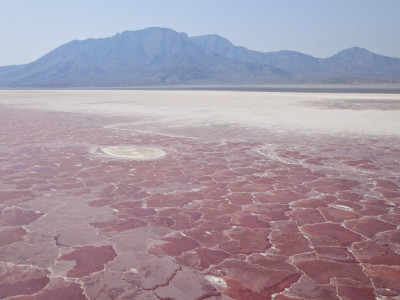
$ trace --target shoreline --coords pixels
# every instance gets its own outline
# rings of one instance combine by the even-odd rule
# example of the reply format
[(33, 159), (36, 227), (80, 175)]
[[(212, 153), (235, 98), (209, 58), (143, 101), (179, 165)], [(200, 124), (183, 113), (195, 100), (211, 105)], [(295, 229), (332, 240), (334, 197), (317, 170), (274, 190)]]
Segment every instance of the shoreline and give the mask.
[(400, 94), (400, 84), (379, 84), (371, 85), (367, 84), (353, 85), (341, 85), (329, 84), (325, 85), (313, 84), (288, 84), (278, 85), (188, 85), (142, 86), (120, 87), (14, 87), (0, 87), (0, 90), (11, 90), (15, 91), (22, 90), (78, 90), (156, 90), (165, 90), (178, 91), (182, 90), (195, 91), (231, 91), (264, 92), (282, 92), (305, 93), (353, 93), (392, 94)]

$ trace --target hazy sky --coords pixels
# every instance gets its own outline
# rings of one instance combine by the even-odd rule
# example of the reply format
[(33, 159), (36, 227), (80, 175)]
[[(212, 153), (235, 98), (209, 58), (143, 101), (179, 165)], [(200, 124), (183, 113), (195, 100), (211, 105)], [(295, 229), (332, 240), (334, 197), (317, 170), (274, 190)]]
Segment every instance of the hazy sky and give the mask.
[(185, 32), (190, 36), (214, 33), (224, 36), (236, 45), (244, 46), (250, 49), (262, 51), (295, 50), (318, 57), (328, 57), (343, 49), (355, 46), (360, 46), (377, 53), (400, 58), (400, 0), (219, 0), (40, 0), (0, 0), (0, 65), (20, 64), (33, 61), (60, 45), (75, 39), (106, 37), (127, 30), (136, 30), (154, 26), (171, 28), (180, 32)]

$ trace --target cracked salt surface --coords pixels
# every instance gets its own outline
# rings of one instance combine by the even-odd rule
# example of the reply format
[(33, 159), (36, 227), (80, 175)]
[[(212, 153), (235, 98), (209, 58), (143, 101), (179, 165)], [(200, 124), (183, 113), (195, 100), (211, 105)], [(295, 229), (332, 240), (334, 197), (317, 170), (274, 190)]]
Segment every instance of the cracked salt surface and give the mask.
[[(389, 111), (398, 95), (370, 95), (201, 92), (118, 91), (0, 91), (0, 143), (8, 146), (0, 148), (0, 183), (4, 189), (0, 189), (0, 298), (55, 299), (234, 299), (238, 300), (257, 299), (395, 299), (399, 297), (400, 263), (399, 239), (400, 217), (400, 133), (397, 128), (400, 111)], [(161, 159), (138, 160), (119, 157), (144, 155), (136, 149), (108, 148), (116, 145), (169, 150)], [(373, 101), (368, 110), (362, 109), (364, 101)], [(336, 98), (342, 101), (329, 101), (329, 110), (321, 102)], [(96, 149), (90, 156), (87, 150), (96, 145)], [(367, 116), (372, 126), (365, 126)]]

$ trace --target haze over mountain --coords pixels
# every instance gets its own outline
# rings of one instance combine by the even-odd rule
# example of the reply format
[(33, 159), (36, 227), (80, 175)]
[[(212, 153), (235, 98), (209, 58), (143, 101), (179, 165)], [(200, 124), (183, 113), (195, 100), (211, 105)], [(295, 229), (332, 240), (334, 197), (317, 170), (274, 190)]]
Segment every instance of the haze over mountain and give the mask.
[(0, 67), (0, 87), (118, 87), (184, 84), (262, 84), (285, 83), (400, 83), (400, 59), (375, 54), (365, 49), (355, 47), (342, 51), (331, 57), (323, 59), (293, 51), (283, 51), (263, 53), (236, 46), (226, 39), (217, 35), (209, 35), (194, 37), (165, 28), (149, 28), (136, 31), (127, 31), (109, 38), (91, 39), (66, 43), (33, 62), (25, 65)]

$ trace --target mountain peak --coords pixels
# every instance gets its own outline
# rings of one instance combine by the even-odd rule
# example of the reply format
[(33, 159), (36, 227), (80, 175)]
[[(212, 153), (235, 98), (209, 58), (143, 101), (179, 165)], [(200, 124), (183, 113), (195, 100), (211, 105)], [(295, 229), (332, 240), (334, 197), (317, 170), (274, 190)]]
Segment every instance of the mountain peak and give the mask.
[(214, 34), (189, 38), (186, 33), (180, 33), (169, 28), (150, 27), (141, 30), (133, 31), (125, 31), (108, 38), (91, 39), (70, 42), (59, 47), (31, 63), (19, 66), (0, 67), (0, 86), (7, 87), (27, 86), (32, 87), (89, 86), (125, 86), (179, 84), (252, 84), (297, 83), (400, 82), (400, 59), (375, 54), (359, 47), (353, 47), (342, 51), (328, 59), (320, 59), (294, 51), (282, 51), (265, 53), (234, 45), (224, 37)]
[(180, 33), (174, 30), (169, 28), (157, 27), (149, 27), (144, 29), (138, 30), (133, 30), (123, 31), (123, 32), (119, 34), (123, 36), (142, 35), (153, 35), (157, 34), (162, 35), (179, 35), (188, 38), (187, 34), (183, 32)]
[(350, 57), (362, 55), (376, 55), (376, 54), (371, 52), (364, 48), (358, 47), (355, 46), (341, 51), (335, 55), (334, 56), (343, 58), (348, 57)]
[(190, 39), (195, 42), (205, 47), (218, 53), (223, 54), (230, 51), (233, 47), (235, 47), (229, 40), (223, 37), (216, 34), (211, 34), (207, 35), (191, 37)]

